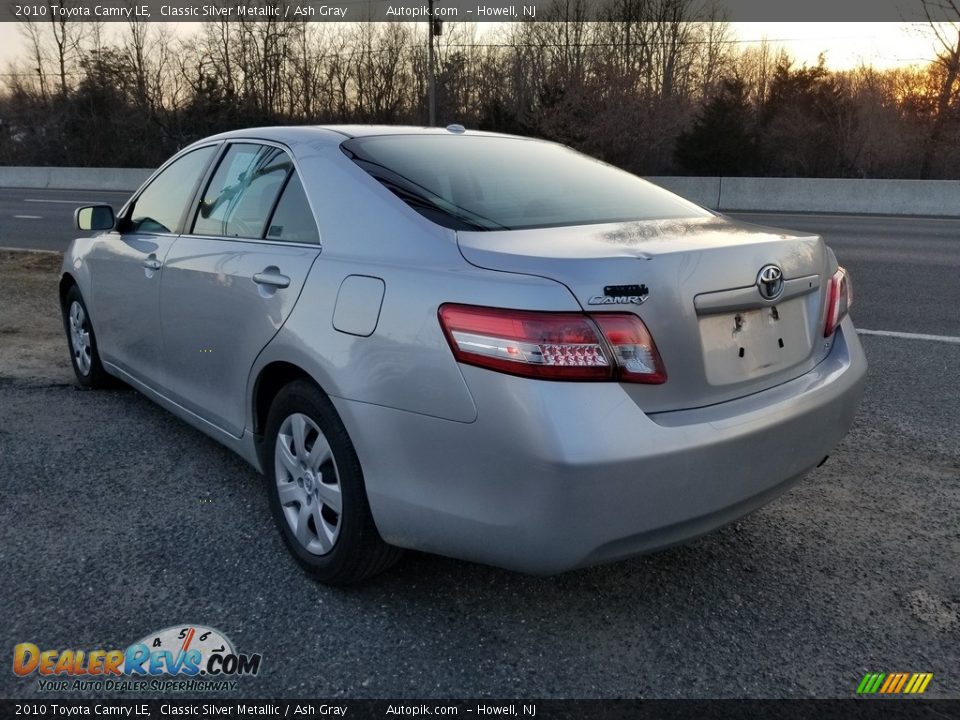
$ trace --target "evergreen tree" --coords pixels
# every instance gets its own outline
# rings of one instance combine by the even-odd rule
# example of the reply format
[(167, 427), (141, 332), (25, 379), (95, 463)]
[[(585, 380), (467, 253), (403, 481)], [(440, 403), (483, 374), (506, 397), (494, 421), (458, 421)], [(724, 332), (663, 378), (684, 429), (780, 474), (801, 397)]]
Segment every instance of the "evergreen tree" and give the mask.
[(741, 79), (724, 79), (719, 90), (703, 107), (691, 128), (678, 136), (675, 146), (675, 159), (684, 170), (692, 174), (715, 176), (730, 176), (749, 175), (757, 166), (757, 144), (752, 128), (752, 112), (748, 101), (746, 85)]

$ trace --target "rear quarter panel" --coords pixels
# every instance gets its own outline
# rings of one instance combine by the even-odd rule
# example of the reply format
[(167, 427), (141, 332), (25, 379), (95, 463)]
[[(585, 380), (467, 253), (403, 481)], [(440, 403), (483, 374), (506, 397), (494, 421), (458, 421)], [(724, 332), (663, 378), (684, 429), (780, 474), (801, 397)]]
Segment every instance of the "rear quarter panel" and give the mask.
[[(276, 337), (257, 359), (248, 388), (249, 397), (261, 368), (274, 361), (292, 362), (307, 371), (330, 395), (460, 422), (473, 422), (477, 409), (440, 327), (437, 310), (445, 302), (550, 310), (577, 310), (580, 306), (564, 286), (549, 279), (484, 270), (469, 265), (459, 252), (454, 232), (431, 223), (401, 202), (347, 158), (337, 146), (318, 148), (297, 160), (320, 228), (322, 252), (311, 270), (297, 305)], [(367, 337), (337, 331), (332, 324), (338, 292), (343, 280), (352, 274), (378, 278), (385, 284), (377, 328)]]

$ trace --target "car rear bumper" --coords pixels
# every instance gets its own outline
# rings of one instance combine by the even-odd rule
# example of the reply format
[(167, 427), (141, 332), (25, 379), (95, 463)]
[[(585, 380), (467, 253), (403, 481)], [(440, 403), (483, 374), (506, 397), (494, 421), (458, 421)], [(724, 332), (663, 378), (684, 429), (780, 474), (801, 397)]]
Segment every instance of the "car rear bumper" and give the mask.
[(479, 411), (474, 423), (452, 422), (363, 403), (334, 399), (359, 452), (374, 519), (384, 540), (397, 545), (532, 573), (548, 574), (634, 555), (681, 542), (733, 521), (772, 499), (822, 461), (848, 432), (864, 386), (866, 361), (850, 320), (845, 319), (829, 356), (810, 373), (764, 392), (702, 409), (646, 415), (616, 383), (557, 383), (516, 378), (468, 366), (462, 369)]

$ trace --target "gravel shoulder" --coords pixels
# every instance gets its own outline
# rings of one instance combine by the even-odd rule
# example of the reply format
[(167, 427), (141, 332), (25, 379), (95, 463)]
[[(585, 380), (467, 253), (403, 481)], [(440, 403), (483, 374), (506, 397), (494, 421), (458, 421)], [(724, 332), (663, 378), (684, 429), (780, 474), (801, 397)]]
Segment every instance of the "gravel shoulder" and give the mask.
[(40, 382), (69, 383), (74, 379), (68, 363), (61, 362), (65, 357), (64, 332), (59, 312), (57, 286), (63, 254), (52, 252), (16, 252), (0, 250), (0, 379)]
[[(234, 697), (803, 697), (850, 697), (865, 672), (934, 672), (926, 697), (960, 697), (960, 409), (955, 384), (960, 374), (960, 346), (874, 337), (862, 338), (871, 365), (866, 395), (852, 432), (824, 465), (780, 499), (738, 523), (686, 545), (635, 560), (539, 579), (413, 552), (393, 571), (357, 589), (325, 589), (304, 576), (286, 554), (271, 519), (259, 476), (241, 460), (131, 390), (87, 392), (74, 389), (56, 302), (57, 257), (0, 252), (0, 649), (31, 641), (47, 648), (114, 648), (177, 623), (200, 623), (222, 629), (242, 652), (263, 653), (263, 672), (242, 682)], [(38, 697), (36, 679), (20, 678), (0, 671), (0, 698)]]

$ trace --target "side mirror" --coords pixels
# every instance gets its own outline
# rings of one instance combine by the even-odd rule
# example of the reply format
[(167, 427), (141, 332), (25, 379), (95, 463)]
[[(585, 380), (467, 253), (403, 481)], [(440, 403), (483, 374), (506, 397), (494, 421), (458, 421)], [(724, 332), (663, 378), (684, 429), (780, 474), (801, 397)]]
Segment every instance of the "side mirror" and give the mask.
[(83, 231), (98, 231), (109, 230), (113, 228), (115, 224), (115, 215), (112, 207), (108, 205), (94, 205), (78, 208), (75, 212), (75, 221), (77, 228)]

